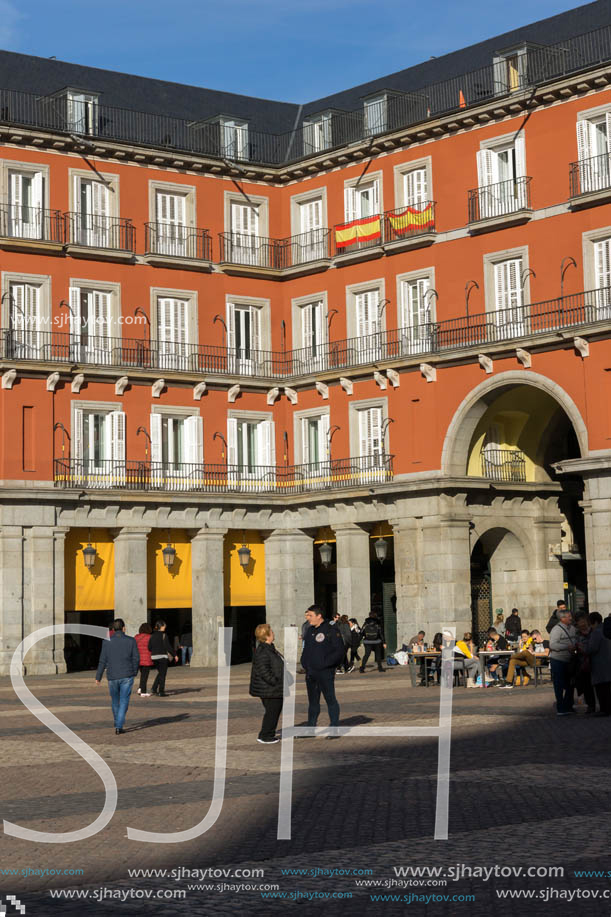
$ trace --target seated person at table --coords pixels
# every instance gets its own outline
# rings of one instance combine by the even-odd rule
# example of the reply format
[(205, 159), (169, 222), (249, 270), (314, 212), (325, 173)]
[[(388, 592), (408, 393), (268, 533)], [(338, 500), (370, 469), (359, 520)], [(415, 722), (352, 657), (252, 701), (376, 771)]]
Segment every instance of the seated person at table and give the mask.
[[(430, 667), (430, 677), (431, 679), (436, 675), (438, 685), (440, 681), (441, 671), (441, 656), (428, 660)], [(439, 632), (434, 635), (432, 648), (435, 652), (440, 653), (442, 652), (443, 636), (441, 632)]]
[[(426, 648), (424, 642), (425, 632), (421, 630), (407, 641), (407, 648), (410, 652), (415, 653), (424, 652)], [(426, 662), (423, 660), (418, 663), (420, 681), (418, 686), (423, 686), (426, 684), (424, 667)]]
[(518, 640), (518, 650), (521, 651), (528, 643), (530, 646), (530, 633), (527, 629), (523, 629), (520, 633)]
[[(544, 640), (541, 634), (538, 630), (533, 630), (524, 645), (523, 649), (511, 656), (510, 659), (507, 674), (507, 684), (500, 686), (506, 689), (511, 689), (516, 668), (525, 669), (529, 665), (533, 667), (537, 665), (541, 665), (541, 658), (549, 655), (549, 641)], [(522, 684), (527, 685), (531, 678), (524, 672), (522, 674)]]
[[(487, 666), (492, 677), (497, 684), (504, 681), (504, 671), (506, 671), (508, 664), (508, 657), (496, 656), (490, 655), (487, 659)], [(506, 651), (508, 648), (507, 642), (503, 636), (499, 634), (495, 628), (492, 627), (487, 630), (487, 639), (485, 649), (490, 652), (495, 650)]]
[(477, 686), (477, 678), (479, 671), (479, 661), (475, 653), (476, 648), (472, 640), (472, 633), (466, 632), (461, 640), (457, 641), (455, 647), (455, 654), (458, 658), (454, 665), (455, 670), (464, 668), (468, 675), (467, 686), (472, 687)]

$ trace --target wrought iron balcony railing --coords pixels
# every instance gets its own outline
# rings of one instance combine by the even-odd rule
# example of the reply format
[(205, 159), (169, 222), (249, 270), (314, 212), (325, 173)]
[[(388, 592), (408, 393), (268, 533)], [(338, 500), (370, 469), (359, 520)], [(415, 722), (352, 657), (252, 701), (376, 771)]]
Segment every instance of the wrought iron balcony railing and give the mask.
[(611, 60), (611, 25), (568, 38), (554, 45), (527, 48), (518, 86), (514, 86), (497, 63), (432, 84), (426, 84), (408, 93), (389, 93), (383, 113), (374, 112), (365, 117), (362, 107), (359, 111), (332, 111), (329, 124), (314, 141), (311, 126), (306, 124), (298, 129), (279, 134), (256, 131), (249, 125), (247, 134), (229, 145), (222, 124), (208, 121), (194, 122), (189, 120), (95, 103), (86, 119), (70, 120), (66, 115), (66, 107), (55, 94), (48, 97), (9, 89), (0, 89), (0, 122), (37, 128), (63, 134), (82, 133), (89, 137), (230, 159), (280, 166), (327, 149), (335, 149), (385, 131), (392, 131), (455, 112), (557, 79), (571, 73), (583, 71)]
[(207, 230), (178, 225), (154, 222), (146, 222), (145, 227), (145, 253), (150, 254), (204, 261), (212, 261), (212, 239)]
[(531, 208), (530, 177), (521, 177), (469, 190), (468, 195), (468, 217), (470, 224), (482, 220), (497, 218)]
[(63, 458), (54, 460), (54, 484), (63, 488), (120, 489), (166, 492), (240, 493), (289, 495), (366, 485), (387, 483), (393, 479), (393, 455), (379, 454), (291, 466), (230, 465), (222, 464), (167, 464), (142, 461), (87, 460)]
[(335, 255), (337, 256), (375, 247), (388, 243), (397, 242), (435, 231), (435, 201), (426, 201), (414, 205), (410, 205), (380, 214), (375, 214), (335, 225), (333, 237)]
[(108, 249), (125, 252), (135, 252), (135, 228), (129, 219), (117, 217), (110, 217), (78, 212), (69, 212), (64, 215), (65, 219), (65, 242), (69, 244), (91, 248)]
[(282, 239), (277, 239), (233, 232), (219, 233), (220, 253), (220, 262), (277, 270), (281, 270), (316, 261), (330, 257), (329, 244), (330, 233), (328, 229), (322, 228)]
[(606, 153), (600, 155), (570, 163), (570, 197), (574, 198), (588, 193), (606, 190), (611, 188), (611, 156)]
[(611, 286), (532, 304), (383, 331), (373, 334), (316, 344), (305, 348), (284, 352), (149, 340), (44, 331), (23, 326), (18, 315), (11, 326), (0, 331), (0, 359), (39, 361), (47, 363), (76, 363), (148, 370), (171, 370), (185, 373), (259, 377), (269, 379), (286, 379), (392, 360), (423, 356), (493, 344), (611, 320)]
[(485, 446), (480, 453), (482, 476), (495, 481), (508, 482), (526, 482), (526, 463), (524, 453), (516, 449), (498, 449)]
[(24, 206), (15, 204), (0, 205), (0, 237), (8, 239), (52, 242), (62, 244), (64, 240), (64, 224), (63, 217), (60, 211)]

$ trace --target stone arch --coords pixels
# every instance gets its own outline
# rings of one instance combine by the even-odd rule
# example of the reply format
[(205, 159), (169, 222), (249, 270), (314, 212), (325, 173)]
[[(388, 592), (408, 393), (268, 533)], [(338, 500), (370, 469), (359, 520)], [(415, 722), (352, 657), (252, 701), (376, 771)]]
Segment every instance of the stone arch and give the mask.
[(514, 519), (508, 516), (503, 516), (502, 524), (497, 520), (480, 518), (475, 520), (471, 532), (471, 550), (472, 552), (477, 542), (488, 539), (492, 540), (490, 533), (500, 532), (501, 528), (505, 533), (514, 537), (522, 546), (526, 552), (526, 556), (529, 561), (529, 566), (534, 554), (534, 545), (527, 526), (521, 524)]
[[(481, 535), (474, 540), (471, 554), (472, 562), (471, 587), (472, 591), (472, 627), (481, 635), (494, 620), (494, 609), (502, 608), (506, 617), (512, 607), (518, 607), (525, 615), (525, 622), (532, 622), (535, 609), (532, 606), (532, 579), (533, 559), (529, 544), (519, 529), (500, 519), (496, 524), (483, 525)], [(473, 561), (477, 558), (484, 558), (487, 563), (489, 572), (487, 579), (489, 583), (490, 597), (483, 607), (476, 602), (474, 607), (473, 601), (478, 591), (475, 585), (477, 578), (473, 568), (478, 566)], [(489, 611), (486, 606), (489, 600)]]
[(466, 473), (469, 450), (473, 434), (480, 419), (499, 390), (520, 386), (531, 386), (545, 392), (558, 403), (569, 419), (575, 431), (582, 457), (588, 454), (588, 435), (586, 426), (578, 409), (571, 397), (556, 383), (546, 377), (536, 373), (515, 370), (501, 373), (491, 379), (485, 380), (466, 396), (456, 410), (447, 431), (442, 451), (441, 467), (444, 474), (462, 476)]

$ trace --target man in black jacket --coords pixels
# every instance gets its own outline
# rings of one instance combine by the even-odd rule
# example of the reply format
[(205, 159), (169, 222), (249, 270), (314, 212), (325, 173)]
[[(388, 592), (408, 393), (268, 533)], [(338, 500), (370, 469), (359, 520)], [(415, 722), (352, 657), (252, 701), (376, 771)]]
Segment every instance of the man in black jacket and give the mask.
[(301, 664), (306, 673), (306, 684), (309, 702), (307, 726), (316, 726), (320, 710), (320, 696), (322, 691), (328, 710), (331, 727), (338, 727), (340, 709), (335, 694), (334, 681), (336, 668), (344, 658), (345, 648), (337, 627), (324, 620), (321, 608), (313, 604), (305, 614), (310, 626), (304, 637)]
[(100, 685), (103, 674), (106, 669), (116, 734), (122, 734), (132, 689), (134, 678), (138, 671), (140, 658), (138, 648), (135, 639), (125, 634), (125, 622), (121, 619), (115, 619), (112, 624), (113, 634), (109, 640), (104, 640), (96, 674), (96, 684)]
[(360, 665), (359, 672), (364, 673), (366, 664), (373, 650), (379, 673), (386, 671), (382, 666), (383, 650), (386, 646), (380, 622), (375, 612), (372, 612), (370, 616), (365, 620), (362, 628), (361, 635), (365, 653)]
[(505, 623), (506, 627), (506, 634), (509, 639), (514, 640), (518, 640), (522, 628), (521, 624), (521, 620), (519, 616), (519, 612), (517, 608), (513, 608), (509, 617), (507, 618)]
[(546, 626), (546, 631), (551, 634), (551, 631), (556, 624), (558, 624), (560, 619), (560, 614), (566, 612), (567, 608), (565, 600), (557, 600), (556, 609), (552, 613), (548, 622)]

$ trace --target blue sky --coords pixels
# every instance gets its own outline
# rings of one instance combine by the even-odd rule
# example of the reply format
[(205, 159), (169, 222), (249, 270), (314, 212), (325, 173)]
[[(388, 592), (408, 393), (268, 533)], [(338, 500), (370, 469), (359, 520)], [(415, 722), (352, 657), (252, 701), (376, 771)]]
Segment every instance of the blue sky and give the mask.
[(300, 102), (316, 98), (409, 66), (503, 32), (580, 5), (579, 0), (514, 0), (506, 6), (491, 0), (426, 0), (286, 0), (184, 0), (172, 3), (162, 0), (105, 0), (89, 5), (80, 0), (0, 0), (0, 48), (137, 74), (274, 99)]

